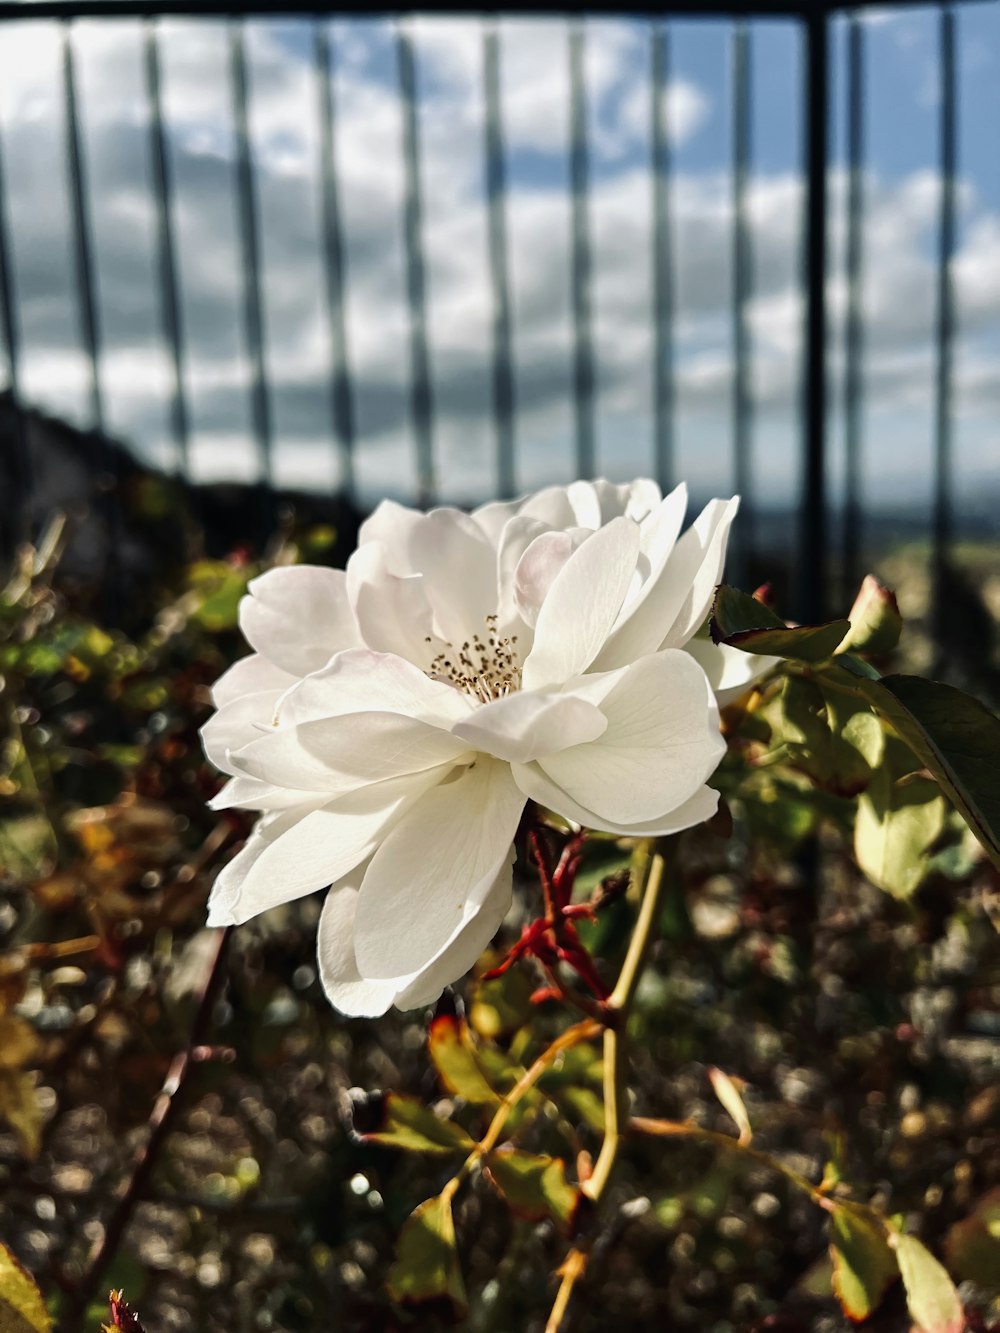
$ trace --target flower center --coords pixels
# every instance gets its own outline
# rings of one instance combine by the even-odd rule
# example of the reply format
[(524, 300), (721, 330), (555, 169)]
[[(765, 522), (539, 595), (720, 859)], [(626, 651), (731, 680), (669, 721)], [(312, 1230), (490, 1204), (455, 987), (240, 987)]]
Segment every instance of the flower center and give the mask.
[(496, 614), (485, 616), (485, 635), (474, 634), (471, 640), (457, 647), (449, 642), (433, 661), (427, 673), (430, 678), (451, 684), (481, 702), (488, 703), (519, 689), (521, 684), (521, 667), (517, 660), (517, 637), (500, 637), (498, 630), (498, 618)]

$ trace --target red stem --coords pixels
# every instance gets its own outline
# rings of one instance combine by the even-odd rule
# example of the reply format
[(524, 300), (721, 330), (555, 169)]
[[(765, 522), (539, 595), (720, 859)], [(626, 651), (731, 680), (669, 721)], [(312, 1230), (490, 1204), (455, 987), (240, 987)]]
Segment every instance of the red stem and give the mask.
[(60, 1328), (66, 1333), (78, 1333), (84, 1313), (96, 1296), (98, 1286), (107, 1266), (116, 1252), (179, 1107), (179, 1095), (193, 1066), (202, 1059), (216, 998), (224, 976), (224, 961), (231, 928), (218, 931), (217, 944), (209, 962), (198, 998), (197, 1008), (186, 1048), (174, 1055), (148, 1119), (146, 1138), (136, 1151), (128, 1184), (108, 1222), (88, 1253), (85, 1269), (79, 1278), (71, 1284), (60, 1312)]

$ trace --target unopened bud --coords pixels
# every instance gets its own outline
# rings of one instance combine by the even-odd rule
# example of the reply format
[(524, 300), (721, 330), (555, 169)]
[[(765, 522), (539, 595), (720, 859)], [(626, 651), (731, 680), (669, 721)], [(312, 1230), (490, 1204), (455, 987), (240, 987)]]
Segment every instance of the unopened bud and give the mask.
[(840, 651), (856, 651), (874, 655), (882, 655), (892, 650), (898, 642), (903, 625), (895, 594), (873, 575), (869, 574), (864, 579), (849, 615), (851, 628), (840, 646)]

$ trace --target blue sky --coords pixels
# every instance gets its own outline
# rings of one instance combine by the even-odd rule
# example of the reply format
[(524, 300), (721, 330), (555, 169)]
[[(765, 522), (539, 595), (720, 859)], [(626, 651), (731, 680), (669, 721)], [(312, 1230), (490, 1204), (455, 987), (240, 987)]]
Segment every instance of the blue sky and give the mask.
[[(865, 12), (867, 63), (865, 485), (872, 504), (929, 501), (938, 134), (936, 9)], [(431, 353), (437, 411), (435, 457), (442, 496), (460, 501), (487, 498), (495, 484), (490, 395), (491, 315), (483, 199), (482, 30), (476, 18), (415, 23)], [(569, 478), (573, 464), (567, 23), (518, 18), (501, 24), (502, 108), (507, 138), (508, 220), (519, 408), (518, 479), (523, 488)], [(413, 491), (403, 239), (401, 127), (392, 26), (370, 20), (333, 22), (337, 155), (348, 267), (348, 334), (360, 432), (358, 470), (363, 499)], [(279, 482), (333, 488), (339, 478), (329, 439), (329, 336), (319, 263), (316, 100), (309, 25), (256, 21), (248, 26), (247, 45)], [(224, 26), (169, 20), (160, 27), (165, 103), (174, 176), (196, 476), (252, 476), (238, 241), (233, 204), (233, 142)], [(674, 169), (672, 207), (677, 308), (677, 471), (701, 493), (732, 489), (729, 22), (672, 22), (667, 110)], [(586, 30), (599, 470), (617, 479), (649, 471), (653, 454), (648, 30), (643, 23), (593, 19)], [(95, 228), (105, 350), (101, 375), (111, 426), (146, 456), (169, 465), (168, 369), (160, 339), (139, 27), (133, 22), (78, 23), (74, 37)], [(754, 462), (760, 500), (787, 501), (798, 488), (799, 258), (801, 205), (800, 38), (794, 23), (751, 22), (752, 166), (747, 195), (754, 270), (751, 305)], [(0, 129), (25, 346), (24, 381), (31, 399), (82, 421), (87, 379), (73, 297), (56, 24), (8, 24), (0, 51)], [(954, 266), (960, 330), (956, 348), (956, 453), (960, 504), (989, 510), (997, 498), (1000, 396), (1000, 76), (1000, 2), (959, 6), (959, 252)], [(842, 428), (838, 403), (843, 295), (844, 21), (836, 21), (832, 41), (834, 102), (831, 194), (831, 476), (842, 476)]]

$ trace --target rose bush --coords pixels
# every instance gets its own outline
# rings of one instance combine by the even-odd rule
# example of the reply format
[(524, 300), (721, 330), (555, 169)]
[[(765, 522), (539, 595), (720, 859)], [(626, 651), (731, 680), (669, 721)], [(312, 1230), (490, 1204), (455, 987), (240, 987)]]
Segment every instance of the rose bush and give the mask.
[(217, 712), (201, 732), (208, 757), (230, 777), (213, 804), (262, 811), (250, 840), (217, 878), (210, 904), (210, 924), (229, 925), (329, 885), (317, 941), (321, 976), (330, 1001), (346, 1014), (369, 1015), (426, 1004), (473, 965), (511, 905), (513, 839), (528, 799), (583, 827), (638, 837), (673, 833), (710, 818), (718, 799), (706, 782), (723, 756), (717, 701), (739, 693), (768, 663), (694, 636), (706, 620), (739, 500), (712, 501), (681, 536), (687, 498), (683, 485), (663, 497), (653, 481), (626, 484), (578, 482), (514, 502), (489, 504), (469, 514), (446, 507), (423, 513), (384, 501), (366, 523), (345, 571), (306, 566), (274, 569), (253, 582), (241, 606), (240, 626), (255, 652), (231, 668), (214, 687)]

